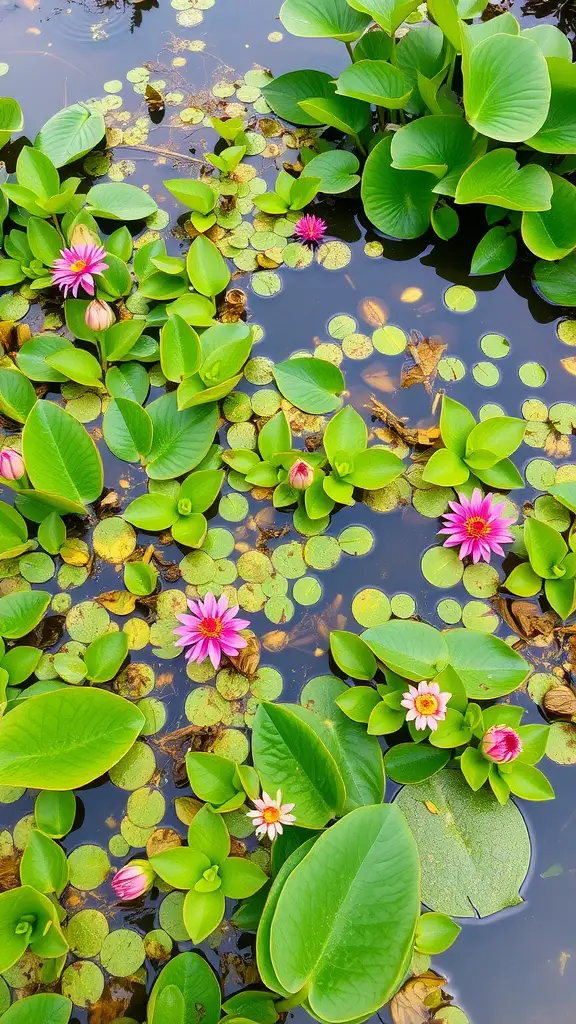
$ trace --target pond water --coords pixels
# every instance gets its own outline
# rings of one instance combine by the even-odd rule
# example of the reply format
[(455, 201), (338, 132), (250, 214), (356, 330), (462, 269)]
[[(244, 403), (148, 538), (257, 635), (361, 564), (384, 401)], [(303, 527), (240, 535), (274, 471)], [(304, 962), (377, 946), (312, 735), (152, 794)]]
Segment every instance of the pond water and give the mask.
[[(164, 178), (196, 171), (187, 160), (215, 142), (210, 128), (181, 122), (177, 110), (203, 102), (217, 82), (242, 83), (242, 76), (256, 65), (279, 74), (298, 66), (338, 72), (347, 59), (344, 48), (331, 41), (297, 40), (281, 32), (275, 0), (216, 0), (179, 10), (165, 1), (124, 2), (10, 3), (0, 0), (0, 61), (9, 65), (0, 90), (22, 103), (29, 137), (62, 105), (91, 97), (122, 96), (122, 110), (142, 117), (141, 99), (125, 76), (144, 64), (165, 91), (183, 94), (139, 142), (116, 148), (114, 161), (128, 181), (147, 185), (174, 220), (180, 213), (161, 186)], [(345, 241), (351, 259), (335, 271), (314, 262), (304, 270), (279, 268), (283, 288), (271, 298), (259, 296), (248, 288), (248, 274), (234, 282), (247, 291), (251, 321), (262, 326), (264, 335), (253, 355), (282, 359), (295, 351), (337, 341), (326, 327), (340, 313), (355, 318), (354, 333), (370, 338), (375, 328), (364, 300), (373, 298), (391, 325), (441, 339), (447, 347), (437, 384), (477, 413), (487, 403), (497, 403), (511, 415), (520, 415), (522, 404), (533, 397), (549, 406), (574, 399), (574, 380), (562, 363), (573, 351), (559, 340), (556, 328), (564, 313), (536, 297), (521, 261), (506, 277), (467, 278), (466, 269), (479, 232), (472, 218), (459, 243), (392, 243), (384, 240), (384, 258), (370, 258), (363, 247), (375, 237), (354, 200), (325, 201), (317, 211), (328, 223), (328, 239)], [(449, 979), (447, 987), (474, 1024), (570, 1024), (574, 1021), (576, 868), (576, 815), (573, 797), (574, 777), (569, 768), (546, 760), (546, 771), (557, 791), (554, 803), (522, 805), (534, 851), (521, 905), (484, 920), (466, 920), (456, 945), (432, 964)], [(288, 622), (274, 622), (261, 611), (247, 614), (257, 635), (264, 638), (262, 663), (281, 672), (284, 700), (296, 700), (305, 681), (330, 670), (326, 628), (356, 628), (350, 607), (353, 595), (366, 586), (380, 588), (390, 595), (412, 595), (421, 618), (442, 628), (437, 603), (448, 595), (464, 606), (472, 597), (461, 584), (445, 592), (424, 581), (420, 569), (421, 553), (434, 542), (439, 520), (422, 516), (406, 502), (381, 512), (362, 504), (337, 512), (327, 533), (337, 538), (346, 525), (365, 525), (375, 536), (371, 554), (357, 558), (344, 553), (331, 571), (310, 570), (323, 586), (322, 598), (309, 609), (296, 604)], [(399, 415), (425, 428), (436, 421), (424, 387), (399, 388), (404, 355), (365, 352), (351, 345), (342, 362), (351, 401), (374, 427), (368, 406), (372, 393)], [(143, 781), (162, 788), (167, 802), (161, 826), (184, 830), (174, 811), (173, 797), (189, 793), (162, 738), (191, 723), (183, 708), (192, 690), (181, 661), (156, 658), (148, 645), (132, 652), (132, 662), (151, 664), (167, 722), (149, 741), (157, 766)], [(125, 815), (129, 790), (109, 783), (91, 785), (78, 793), (80, 811), (73, 831), (62, 841), (67, 853), (86, 843), (107, 846)], [(68, 907), (97, 908), (109, 915), (111, 928), (129, 927), (143, 935), (160, 926), (157, 911), (165, 895), (144, 900), (145, 909), (118, 909), (108, 880), (93, 890), (69, 897)], [(218, 949), (205, 942), (202, 949), (224, 977), (227, 994), (251, 979), (252, 940), (228, 929)], [(106, 1011), (74, 1009), (73, 1022), (102, 1024), (124, 1015), (143, 1021), (146, 986), (117, 978), (105, 992), (116, 1000)], [(122, 502), (147, 488), (145, 476), (105, 451), (106, 487), (118, 491)], [(97, 573), (71, 591), (74, 605), (121, 586), (121, 572), (111, 563), (99, 560)], [(269, 550), (301, 537), (291, 528), (291, 517), (252, 500), (251, 513), (265, 530), (290, 531), (265, 541)], [(571, 31), (569, 8), (534, 2), (512, 10), (529, 25), (545, 16)], [(209, 525), (236, 531), (236, 541), (253, 548), (259, 534), (253, 519), (243, 517), (240, 524), (214, 516)], [(476, 296), (475, 308), (463, 313), (449, 309), (443, 296), (451, 284), (471, 286)], [(1, 807), (0, 828), (10, 829), (32, 811), (29, 794)], [(565, 657), (557, 648), (528, 647), (523, 652), (543, 673)], [(520, 452), (523, 469), (533, 458), (571, 464), (570, 437), (562, 459), (525, 445)], [(510, 342), (509, 354), (494, 359), (479, 343), (488, 334), (501, 334)], [(262, 161), (265, 173), (296, 157), (296, 149), (285, 150)], [(538, 709), (526, 695), (512, 697), (526, 704), (529, 721), (540, 721)], [(229, 714), (228, 726), (241, 725), (244, 706), (240, 700)], [(530, 487), (512, 496), (519, 506), (539, 493)], [(183, 554), (174, 546), (163, 550), (167, 562), (179, 562)], [(148, 987), (158, 972), (158, 962), (146, 960)], [(124, 86), (118, 94), (104, 91), (104, 83), (117, 81)], [(545, 367), (545, 383), (537, 370), (524, 368), (531, 362)], [(155, 542), (157, 536), (139, 534), (139, 544)], [(176, 255), (183, 243), (172, 239), (168, 250)], [(508, 627), (500, 620), (497, 635), (508, 636)], [(199, 42), (196, 50), (183, 48), (191, 39)], [(180, 14), (193, 12), (188, 28)], [(114, 868), (124, 859), (109, 854)], [(183, 581), (162, 585), (183, 589)], [(289, 634), (287, 644), (273, 632)], [(36, 990), (34, 976), (25, 991)], [(44, 586), (57, 593), (55, 580)]]

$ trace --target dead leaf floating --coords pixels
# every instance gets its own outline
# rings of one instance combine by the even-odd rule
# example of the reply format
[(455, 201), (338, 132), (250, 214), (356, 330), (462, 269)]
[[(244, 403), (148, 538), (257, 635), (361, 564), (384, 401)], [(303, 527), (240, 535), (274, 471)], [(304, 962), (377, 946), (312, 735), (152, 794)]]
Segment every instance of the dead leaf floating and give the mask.
[(447, 350), (447, 345), (433, 338), (424, 338), (418, 331), (412, 331), (411, 341), (407, 345), (408, 352), (413, 361), (412, 365), (405, 363), (402, 368), (401, 377), (401, 388), (407, 388), (417, 384), (422, 384), (430, 396), (433, 391), (433, 387), (437, 374), (438, 364), (443, 354)]
[(423, 974), (408, 980), (391, 1000), (390, 1007), (392, 1018), (394, 1024), (425, 1024), (435, 1019), (435, 1013), (439, 1008), (450, 1004), (452, 998), (442, 991), (442, 986), (447, 983), (445, 978), (430, 969)]

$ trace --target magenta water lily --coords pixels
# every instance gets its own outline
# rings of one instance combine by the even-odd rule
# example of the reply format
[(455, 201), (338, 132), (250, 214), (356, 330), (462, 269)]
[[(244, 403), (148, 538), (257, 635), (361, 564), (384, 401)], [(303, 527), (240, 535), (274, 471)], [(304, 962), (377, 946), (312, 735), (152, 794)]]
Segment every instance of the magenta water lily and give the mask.
[(147, 860), (135, 859), (115, 873), (112, 882), (112, 887), (120, 900), (127, 901), (135, 900), (151, 889), (157, 875)]
[(0, 450), (0, 476), (7, 480), (18, 480), (23, 478), (26, 472), (24, 461), (21, 454), (17, 451), (8, 447)]
[(327, 224), (319, 217), (312, 214), (305, 214), (296, 224), (294, 234), (303, 242), (313, 244), (320, 242), (324, 236), (327, 230)]
[(470, 555), (475, 564), (482, 560), (489, 562), (493, 552), (501, 556), (505, 554), (502, 544), (511, 543), (514, 539), (508, 528), (514, 522), (514, 518), (508, 518), (504, 515), (505, 503), (496, 501), (493, 494), (489, 494), (484, 497), (479, 489), (475, 488), (470, 499), (460, 492), (457, 501), (450, 501), (449, 505), (452, 511), (444, 516), (445, 526), (439, 532), (447, 536), (444, 546), (448, 547), (459, 546), (459, 556), (462, 560)]
[(173, 631), (179, 636), (175, 646), (185, 648), (185, 656), (188, 661), (204, 662), (208, 657), (216, 670), (220, 665), (222, 654), (234, 657), (248, 644), (240, 631), (250, 625), (250, 621), (238, 618), (239, 606), (229, 606), (228, 597), (224, 594), (217, 599), (212, 593), (208, 593), (203, 601), (188, 600), (188, 604), (191, 614), (180, 614), (176, 616), (182, 624)]
[(53, 284), (57, 285), (66, 297), (70, 290), (74, 297), (78, 297), (78, 292), (81, 287), (90, 295), (94, 295), (95, 286), (94, 281), (94, 275), (101, 274), (109, 268), (106, 262), (106, 252), (103, 246), (92, 243), (80, 243), (63, 249), (60, 258), (55, 261), (52, 276)]
[(496, 763), (505, 764), (515, 760), (522, 751), (522, 743), (518, 732), (508, 725), (493, 725), (484, 735), (481, 747), (484, 757)]

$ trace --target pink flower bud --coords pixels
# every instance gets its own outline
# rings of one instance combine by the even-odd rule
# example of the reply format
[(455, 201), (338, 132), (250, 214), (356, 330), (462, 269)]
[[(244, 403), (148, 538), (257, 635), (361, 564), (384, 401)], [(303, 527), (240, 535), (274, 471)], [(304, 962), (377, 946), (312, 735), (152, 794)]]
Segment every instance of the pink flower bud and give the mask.
[(20, 453), (11, 448), (5, 448), (0, 451), (0, 476), (7, 480), (17, 480), (22, 478), (25, 474), (25, 466), (24, 461)]
[(156, 877), (155, 873), (148, 861), (135, 859), (117, 872), (112, 881), (112, 887), (120, 900), (127, 901), (136, 899), (151, 889)]
[(507, 763), (512, 761), (522, 752), (522, 743), (517, 732), (509, 726), (503, 725), (496, 725), (487, 730), (483, 738), (481, 748), (484, 757), (496, 763)]
[(294, 488), (299, 490), (308, 488), (312, 484), (314, 477), (314, 471), (310, 464), (305, 461), (300, 459), (295, 462), (289, 470), (288, 479), (290, 485)]
[(85, 323), (92, 331), (105, 331), (113, 324), (115, 319), (113, 311), (107, 302), (102, 300), (94, 299), (89, 304), (86, 310), (85, 317)]

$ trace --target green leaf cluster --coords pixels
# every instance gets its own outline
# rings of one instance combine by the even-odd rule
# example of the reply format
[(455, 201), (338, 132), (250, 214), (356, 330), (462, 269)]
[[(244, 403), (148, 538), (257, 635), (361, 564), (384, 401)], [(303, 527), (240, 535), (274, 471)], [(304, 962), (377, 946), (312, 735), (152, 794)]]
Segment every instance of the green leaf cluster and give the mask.
[(525, 420), (504, 416), (496, 416), (477, 424), (472, 414), (465, 406), (444, 395), (440, 418), (440, 430), (444, 447), (434, 452), (426, 464), (422, 479), (427, 483), (439, 486), (461, 487), (466, 484), (469, 489), (476, 480), (492, 488), (507, 490), (524, 486), (522, 477), (510, 458), (522, 442), (526, 428)]

